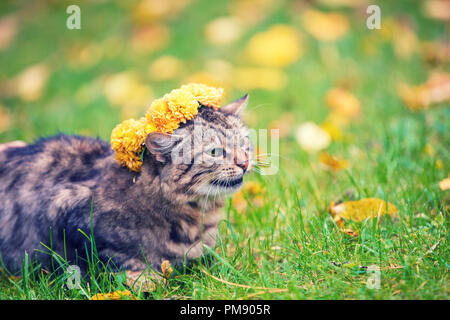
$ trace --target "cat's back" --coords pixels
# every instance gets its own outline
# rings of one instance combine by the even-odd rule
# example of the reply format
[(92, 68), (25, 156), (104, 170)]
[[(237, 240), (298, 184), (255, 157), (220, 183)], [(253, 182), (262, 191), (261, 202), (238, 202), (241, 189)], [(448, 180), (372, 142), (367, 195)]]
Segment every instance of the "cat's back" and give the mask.
[(41, 139), (34, 143), (26, 146), (9, 148), (0, 153), (0, 192), (5, 193), (20, 189), (23, 190), (26, 185), (33, 186), (34, 190), (46, 188), (63, 183), (75, 183), (94, 178), (99, 161), (111, 155), (111, 149), (109, 144), (99, 139), (77, 136), (71, 136), (62, 134), (48, 138)]
[(70, 218), (83, 219), (81, 215), (74, 214), (74, 209), (88, 206), (93, 193), (93, 189), (102, 176), (102, 169), (111, 158), (112, 152), (109, 144), (98, 139), (78, 136), (70, 136), (61, 134), (53, 137), (42, 139), (33, 144), (19, 147), (10, 147), (0, 152), (0, 250), (7, 265), (13, 265), (24, 251), (30, 252), (39, 246), (40, 242), (47, 241), (50, 227), (56, 230)]

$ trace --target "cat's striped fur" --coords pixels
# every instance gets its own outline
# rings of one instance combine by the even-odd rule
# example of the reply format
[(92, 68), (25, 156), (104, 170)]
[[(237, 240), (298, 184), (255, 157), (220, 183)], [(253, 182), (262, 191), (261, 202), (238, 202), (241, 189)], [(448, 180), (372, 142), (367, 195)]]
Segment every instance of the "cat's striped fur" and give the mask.
[[(68, 262), (79, 265), (83, 269), (87, 268), (82, 260), (88, 240), (80, 231), (90, 235), (90, 220), (92, 204), (92, 223), (96, 245), (100, 258), (106, 262), (111, 259), (115, 267), (138, 272), (150, 265), (157, 270), (163, 260), (168, 260), (174, 264), (198, 257), (202, 254), (202, 243), (213, 247), (220, 217), (219, 209), (223, 206), (223, 195), (236, 191), (242, 182), (242, 177), (249, 165), (250, 153), (247, 130), (237, 114), (246, 103), (246, 97), (218, 110), (202, 106), (194, 121), (189, 121), (174, 132), (174, 139), (162, 134), (151, 134), (147, 138), (142, 170), (138, 173), (132, 172), (118, 164), (108, 143), (94, 138), (62, 135), (44, 139), (27, 146), (13, 145), (0, 151), (0, 252), (4, 265), (11, 271), (18, 271), (25, 252), (36, 257), (45, 268), (50, 268), (50, 256), (36, 250), (48, 251), (40, 244), (52, 245), (54, 251), (64, 257), (64, 238)], [(234, 161), (230, 163), (210, 163), (198, 160), (209, 158), (204, 147), (210, 145), (213, 137), (216, 144), (225, 142), (226, 129), (233, 129), (238, 141), (246, 141), (233, 150), (234, 145), (222, 146), (226, 150), (232, 152)], [(176, 164), (173, 158), (174, 151), (187, 146), (194, 146), (187, 163)], [(203, 130), (194, 130), (194, 122), (202, 125)], [(202, 132), (208, 132), (199, 144), (192, 141), (199, 141)]]

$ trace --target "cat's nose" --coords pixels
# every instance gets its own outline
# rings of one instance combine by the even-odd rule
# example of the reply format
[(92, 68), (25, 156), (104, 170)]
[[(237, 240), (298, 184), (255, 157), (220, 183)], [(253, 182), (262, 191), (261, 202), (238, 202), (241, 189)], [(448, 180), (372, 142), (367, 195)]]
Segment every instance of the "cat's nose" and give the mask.
[(247, 171), (249, 164), (249, 163), (250, 162), (246, 161), (242, 163), (237, 163), (237, 167), (238, 166), (243, 169), (244, 173)]
[(249, 160), (245, 153), (241, 151), (236, 151), (234, 154), (234, 163), (239, 167), (243, 169), (244, 173), (245, 173), (249, 166)]

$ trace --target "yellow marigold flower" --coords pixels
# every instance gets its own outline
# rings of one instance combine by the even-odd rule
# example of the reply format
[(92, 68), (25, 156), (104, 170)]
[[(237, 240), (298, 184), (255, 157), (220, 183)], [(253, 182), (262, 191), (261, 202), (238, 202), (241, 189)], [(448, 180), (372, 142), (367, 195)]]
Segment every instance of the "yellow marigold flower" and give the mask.
[(196, 98), (190, 91), (186, 91), (182, 89), (176, 89), (171, 92), (167, 102), (167, 106), (174, 118), (180, 120), (178, 121), (184, 122), (193, 118), (198, 112), (199, 103), (198, 103)]
[(192, 93), (194, 95), (198, 102), (205, 106), (209, 106), (218, 109), (220, 105), (224, 92), (223, 88), (210, 87), (203, 84), (191, 83), (183, 86), (179, 89)]
[(218, 109), (224, 93), (222, 88), (211, 87), (201, 84), (192, 83), (183, 86), (179, 89), (175, 89), (161, 98), (153, 101), (145, 116), (138, 120), (131, 119), (124, 121), (113, 129), (111, 136), (111, 145), (116, 154), (116, 159), (119, 163), (133, 171), (139, 171), (142, 166), (141, 154), (144, 149), (145, 138), (149, 133), (154, 132), (171, 133), (179, 127), (180, 123), (184, 123), (188, 120), (192, 119), (198, 112), (200, 104)]
[(116, 159), (118, 162), (134, 171), (139, 171), (142, 165), (139, 154), (142, 152), (146, 135), (152, 131), (147, 132), (147, 122), (145, 118), (138, 120), (133, 119), (125, 120), (114, 128), (111, 135), (111, 145), (116, 154)]

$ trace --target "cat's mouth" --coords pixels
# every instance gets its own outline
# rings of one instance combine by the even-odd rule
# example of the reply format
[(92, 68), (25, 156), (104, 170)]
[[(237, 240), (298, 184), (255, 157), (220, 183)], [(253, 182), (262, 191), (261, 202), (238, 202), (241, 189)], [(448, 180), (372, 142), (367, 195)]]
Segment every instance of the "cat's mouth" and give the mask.
[(243, 176), (241, 176), (241, 177), (223, 180), (221, 179), (215, 179), (210, 182), (211, 185), (219, 187), (228, 191), (231, 191), (238, 188), (242, 185), (243, 181)]

